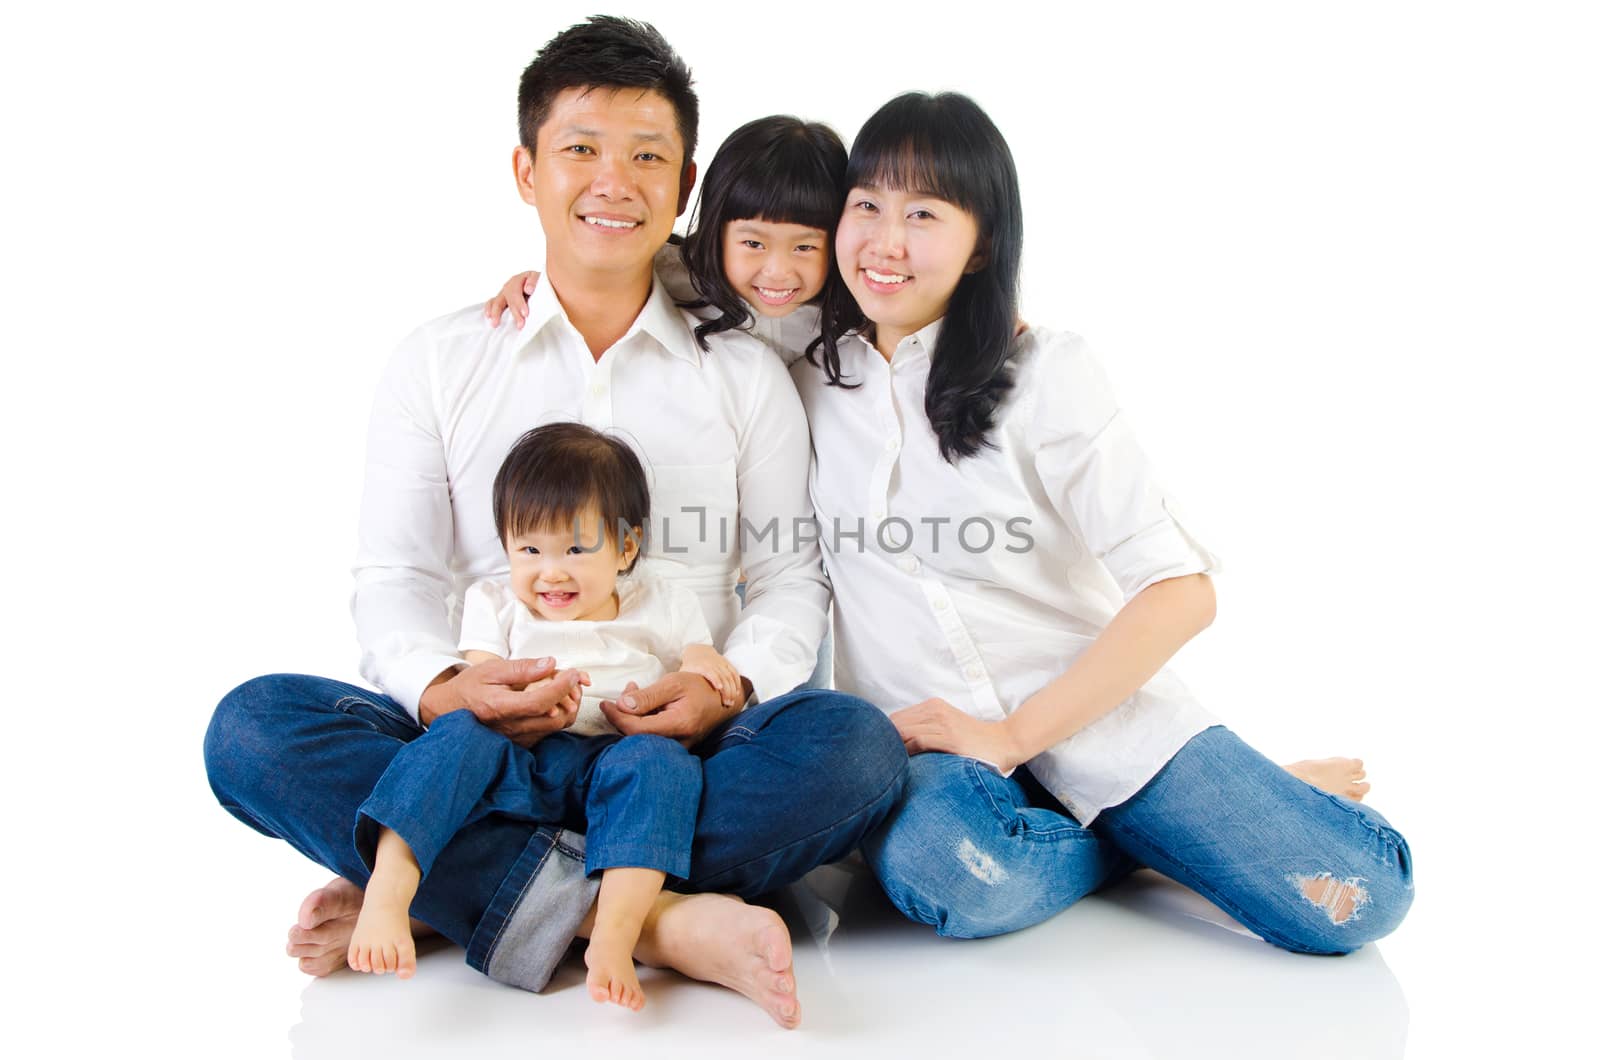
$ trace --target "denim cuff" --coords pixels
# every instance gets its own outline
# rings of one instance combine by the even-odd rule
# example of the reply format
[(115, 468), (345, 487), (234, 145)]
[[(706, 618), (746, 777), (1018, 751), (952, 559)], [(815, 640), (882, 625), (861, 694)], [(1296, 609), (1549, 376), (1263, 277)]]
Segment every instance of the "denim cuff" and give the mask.
[(585, 836), (566, 830), (539, 828), (499, 887), (470, 939), (467, 955), (468, 965), (502, 983), (533, 991), (544, 989), (598, 895), (599, 879), (589, 880), (585, 872)]

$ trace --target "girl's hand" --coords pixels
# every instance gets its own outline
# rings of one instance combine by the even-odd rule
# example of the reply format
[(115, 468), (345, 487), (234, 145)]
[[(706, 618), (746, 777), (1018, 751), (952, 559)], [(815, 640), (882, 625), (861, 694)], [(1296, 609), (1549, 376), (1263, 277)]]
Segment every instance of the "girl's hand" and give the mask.
[(540, 274), (534, 270), (515, 275), (508, 280), (499, 293), (485, 303), (485, 315), (493, 323), (498, 324), (506, 310), (510, 308), (519, 329), (525, 324), (528, 312), (527, 299), (535, 290)]
[(553, 683), (566, 677), (567, 674), (575, 674), (572, 685), (558, 703), (548, 711), (548, 717), (559, 718), (563, 728), (570, 727), (575, 721), (582, 702), (582, 689), (593, 682), (586, 672), (568, 670), (532, 683), (527, 687), (530, 689)]
[(890, 716), (904, 743), (908, 753), (941, 752), (971, 757), (992, 766), (1002, 773), (1008, 773), (1024, 760), (1005, 722), (989, 722), (974, 718), (942, 699), (934, 698), (903, 709)]
[(695, 644), (685, 647), (679, 672), (693, 673), (705, 678), (717, 691), (721, 698), (723, 706), (730, 709), (741, 705), (744, 699), (742, 678), (736, 668), (710, 645)]

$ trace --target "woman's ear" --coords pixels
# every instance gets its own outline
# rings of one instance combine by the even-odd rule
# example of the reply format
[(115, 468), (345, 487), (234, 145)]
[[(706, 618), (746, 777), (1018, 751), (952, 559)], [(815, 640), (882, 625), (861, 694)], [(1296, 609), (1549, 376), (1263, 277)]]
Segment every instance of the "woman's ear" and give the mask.
[(990, 242), (987, 237), (981, 237), (962, 273), (964, 274), (972, 274), (980, 271), (988, 265), (989, 261)]

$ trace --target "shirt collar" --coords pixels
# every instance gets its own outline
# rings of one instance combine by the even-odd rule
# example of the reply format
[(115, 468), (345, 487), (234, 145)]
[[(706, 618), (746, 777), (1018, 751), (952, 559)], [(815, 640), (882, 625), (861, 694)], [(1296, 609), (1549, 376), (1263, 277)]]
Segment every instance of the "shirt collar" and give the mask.
[[(699, 367), (700, 351), (692, 330), (659, 277), (653, 273), (651, 291), (645, 304), (629, 329), (618, 342), (619, 346), (638, 333), (644, 333), (666, 352)], [(556, 322), (577, 336), (577, 330), (568, 319), (550, 283), (540, 281), (528, 301), (528, 312), (524, 348), (535, 339), (542, 330)]]
[[(928, 357), (935, 346), (941, 329), (943, 318), (939, 318), (916, 332), (902, 339), (895, 351), (891, 365), (905, 363), (921, 357)], [(859, 345), (862, 353), (880, 361), (882, 358), (873, 342), (869, 340), (865, 333), (865, 328), (849, 333)]]

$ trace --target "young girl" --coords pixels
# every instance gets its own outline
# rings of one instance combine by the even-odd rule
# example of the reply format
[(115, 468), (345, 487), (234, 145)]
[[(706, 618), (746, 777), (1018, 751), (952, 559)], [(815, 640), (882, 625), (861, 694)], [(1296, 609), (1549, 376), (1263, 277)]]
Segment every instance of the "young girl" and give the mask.
[[(787, 116), (772, 116), (748, 122), (726, 138), (707, 169), (688, 235), (681, 243), (668, 242), (656, 256), (655, 269), (670, 294), (703, 321), (695, 331), (699, 339), (731, 329), (746, 329), (792, 364), (817, 337), (818, 305), (838, 281), (829, 247), (831, 232), (839, 217), (847, 155), (838, 135), (828, 126)], [(538, 272), (514, 275), (485, 307), (488, 318), (497, 321), (508, 307), (521, 327)]]
[(602, 875), (594, 928), (586, 956), (591, 996), (639, 1010), (645, 1001), (631, 959), (646, 914), (668, 877), (687, 878), (701, 784), (700, 762), (675, 741), (650, 735), (619, 736), (598, 708), (601, 699), (617, 700), (631, 683), (646, 687), (674, 667), (702, 675), (729, 699), (741, 689), (734, 667), (710, 646), (711, 635), (694, 592), (658, 580), (630, 578), (650, 509), (646, 472), (627, 444), (578, 423), (556, 423), (527, 432), (510, 450), (493, 483), (495, 525), (509, 557), (510, 579), (474, 582), (464, 597), (460, 648), (469, 664), (489, 659), (551, 656), (581, 673), (580, 684), (552, 715), (565, 714), (568, 728), (524, 750), (481, 724), (468, 710), (446, 714), (397, 754), (360, 810), (357, 842), (373, 869), (347, 958), (352, 969), (410, 977), (416, 966), (407, 910), (439, 851), (464, 826), (493, 812), (587, 831), (586, 871)]
[(823, 302), (821, 344), (792, 370), (810, 419), (815, 457), (811, 490), (835, 595), (836, 685), (888, 709), (912, 756), (907, 797), (863, 849), (890, 898), (906, 914), (953, 936), (987, 936), (1036, 924), (1137, 863), (1152, 867), (1202, 893), (1271, 943), (1303, 953), (1345, 953), (1394, 929), (1412, 902), (1410, 854), (1404, 839), (1374, 810), (1299, 781), (1220, 726), (1163, 665), (1213, 618), (1212, 555), (1184, 526), (1131, 433), (1092, 354), (1075, 334), (1016, 327), (1022, 222), (1016, 171), (1003, 137), (966, 96), (906, 94), (879, 109), (853, 144), (835, 250), (844, 285)]

